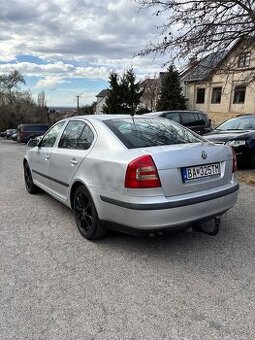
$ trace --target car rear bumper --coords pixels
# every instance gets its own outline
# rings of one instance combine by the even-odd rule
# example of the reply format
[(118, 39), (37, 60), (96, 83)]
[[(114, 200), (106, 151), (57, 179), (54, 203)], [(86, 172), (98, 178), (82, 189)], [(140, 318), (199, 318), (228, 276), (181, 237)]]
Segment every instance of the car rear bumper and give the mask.
[(130, 202), (117, 200), (104, 196), (100, 196), (101, 200), (100, 219), (104, 221), (109, 227), (112, 223), (136, 229), (145, 230), (155, 230), (167, 228), (174, 228), (192, 223), (192, 222), (213, 217), (222, 214), (231, 208), (236, 202), (238, 193), (239, 185), (236, 183), (217, 191), (209, 192), (192, 197), (184, 195), (180, 197), (172, 199), (164, 199), (153, 201), (146, 198), (147, 202)]

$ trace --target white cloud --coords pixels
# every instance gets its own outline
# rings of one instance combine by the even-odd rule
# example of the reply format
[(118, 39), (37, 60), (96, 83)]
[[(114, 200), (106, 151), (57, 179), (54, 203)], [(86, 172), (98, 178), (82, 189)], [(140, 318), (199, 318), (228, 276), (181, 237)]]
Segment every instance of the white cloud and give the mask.
[[(111, 70), (121, 72), (132, 65), (139, 79), (159, 71), (166, 58), (153, 60), (152, 56), (140, 58), (133, 58), (134, 54), (138, 52), (145, 47), (146, 43), (154, 37), (156, 32), (156, 23), (148, 11), (139, 11), (133, 0), (106, 0), (99, 2), (92, 0), (49, 0), (45, 1), (37, 0), (9, 0), (0, 2), (0, 73), (7, 73), (16, 68), (25, 76), (29, 77), (33, 76), (40, 77), (35, 87), (40, 88), (46, 87), (51, 88), (58, 87), (74, 78), (107, 81)], [(44, 63), (25, 58), (26, 62), (19, 62), (19, 56), (31, 56), (40, 58)]]
[(68, 83), (69, 82), (60, 77), (56, 77), (46, 76), (46, 77), (38, 81), (36, 85), (35, 84), (35, 88), (39, 88), (45, 89), (43, 88), (55, 89), (57, 85), (64, 83)]

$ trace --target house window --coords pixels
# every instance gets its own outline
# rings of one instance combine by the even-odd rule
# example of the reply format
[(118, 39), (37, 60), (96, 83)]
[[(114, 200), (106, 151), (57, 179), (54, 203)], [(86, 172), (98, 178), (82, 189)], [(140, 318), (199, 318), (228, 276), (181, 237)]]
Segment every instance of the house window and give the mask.
[(197, 96), (196, 103), (199, 104), (203, 104), (205, 101), (205, 89), (203, 88), (198, 88), (197, 91)]
[(212, 94), (211, 103), (220, 103), (221, 101), (222, 87), (214, 87), (212, 91)]
[(251, 56), (251, 52), (244, 52), (239, 55), (238, 62), (238, 67), (242, 68), (243, 67), (248, 67), (250, 66)]
[(245, 98), (246, 86), (237, 86), (235, 87), (234, 98), (233, 103), (236, 104), (244, 103), (245, 102)]

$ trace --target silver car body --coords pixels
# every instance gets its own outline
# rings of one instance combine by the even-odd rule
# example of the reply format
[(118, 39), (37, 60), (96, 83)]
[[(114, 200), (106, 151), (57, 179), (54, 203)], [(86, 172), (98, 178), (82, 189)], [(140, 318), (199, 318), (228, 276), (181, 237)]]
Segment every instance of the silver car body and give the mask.
[[(74, 191), (79, 183), (83, 184), (88, 189), (96, 207), (99, 219), (109, 226), (114, 225), (144, 230), (152, 230), (176, 227), (186, 225), (192, 222), (223, 214), (235, 204), (239, 187), (232, 169), (233, 165), (233, 154), (231, 148), (227, 146), (216, 145), (199, 137), (201, 141), (195, 143), (170, 145), (141, 148), (128, 149), (116, 135), (109, 128), (104, 122), (110, 119), (126, 119), (128, 116), (116, 115), (99, 115), (97, 116), (80, 116), (63, 120), (57, 139), (51, 148), (37, 146), (27, 151), (25, 158), (31, 170), (34, 183), (48, 193), (71, 208)], [(155, 188), (126, 188), (124, 184), (126, 171), (129, 163), (138, 157), (146, 154), (151, 156), (156, 166), (161, 183), (161, 187)], [(94, 137), (91, 146), (86, 150), (78, 150), (58, 147), (61, 135), (70, 121), (85, 121), (93, 132)], [(181, 173), (181, 168), (210, 163), (221, 162), (221, 174), (217, 177), (211, 177), (183, 183)]]

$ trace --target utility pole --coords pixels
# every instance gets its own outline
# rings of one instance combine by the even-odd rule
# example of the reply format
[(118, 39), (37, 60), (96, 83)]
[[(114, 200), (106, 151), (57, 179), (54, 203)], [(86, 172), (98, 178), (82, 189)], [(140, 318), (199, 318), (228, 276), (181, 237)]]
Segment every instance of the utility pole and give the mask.
[(77, 100), (77, 113), (79, 113), (79, 100), (80, 96), (78, 95), (76, 96)]

